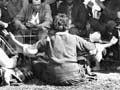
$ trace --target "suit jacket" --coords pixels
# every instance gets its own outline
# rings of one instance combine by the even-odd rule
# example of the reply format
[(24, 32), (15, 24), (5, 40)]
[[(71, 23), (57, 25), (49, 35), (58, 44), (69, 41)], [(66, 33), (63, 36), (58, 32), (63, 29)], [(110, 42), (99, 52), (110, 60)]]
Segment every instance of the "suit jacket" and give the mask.
[[(87, 22), (88, 16), (88, 12), (83, 3), (79, 2), (80, 1), (76, 2), (76, 0), (74, 0), (73, 4), (72, 13), (71, 12), (72, 16), (72, 22), (75, 26), (76, 27), (82, 30), (85, 29), (86, 24)], [(66, 2), (62, 2), (59, 7), (58, 9), (58, 13), (63, 13), (67, 14), (67, 3)]]

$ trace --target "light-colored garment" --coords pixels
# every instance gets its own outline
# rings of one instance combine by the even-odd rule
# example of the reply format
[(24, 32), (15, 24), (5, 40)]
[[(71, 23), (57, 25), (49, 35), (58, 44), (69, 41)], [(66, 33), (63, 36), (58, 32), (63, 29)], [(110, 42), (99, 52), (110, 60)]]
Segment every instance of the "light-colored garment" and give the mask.
[[(49, 75), (50, 79), (56, 80), (60, 81), (60, 80), (64, 81), (65, 80), (74, 80), (78, 79), (79, 81), (80, 77), (80, 72), (81, 74), (79, 64), (77, 62), (77, 50), (82, 51), (80, 52), (84, 51), (89, 53), (89, 51), (91, 51), (95, 49), (95, 45), (93, 43), (89, 42), (78, 36), (70, 34), (67, 32), (59, 32), (57, 33), (56, 34), (41, 41), (41, 40), (37, 42), (34, 46), (38, 49), (38, 53), (39, 55), (39, 51), (44, 51), (49, 58), (48, 57), (48, 62), (49, 62), (47, 66), (47, 69), (45, 71), (46, 74), (44, 75)], [(25, 46), (24, 51), (25, 53), (26, 51), (26, 53), (30, 51), (31, 50), (25, 50), (27, 49)]]
[(39, 24), (40, 20), (39, 22), (39, 12), (35, 13), (34, 14), (33, 12), (32, 17), (30, 21), (27, 22), (29, 22), (34, 25), (35, 25)]
[(13, 58), (15, 59), (11, 58), (9, 58), (5, 52), (4, 52), (2, 48), (0, 48), (0, 58), (1, 56), (0, 61), (0, 66), (7, 68), (12, 68), (16, 67), (17, 63), (17, 59)]
[(97, 13), (101, 11), (101, 7), (98, 5), (101, 3), (105, 1), (106, 0), (97, 0), (99, 1), (95, 0), (84, 0), (84, 2), (83, 2), (86, 6), (90, 3), (92, 3), (91, 6), (92, 4), (91, 9), (92, 7), (92, 12), (93, 18), (96, 18), (97, 20), (98, 16), (97, 14), (99, 14)]

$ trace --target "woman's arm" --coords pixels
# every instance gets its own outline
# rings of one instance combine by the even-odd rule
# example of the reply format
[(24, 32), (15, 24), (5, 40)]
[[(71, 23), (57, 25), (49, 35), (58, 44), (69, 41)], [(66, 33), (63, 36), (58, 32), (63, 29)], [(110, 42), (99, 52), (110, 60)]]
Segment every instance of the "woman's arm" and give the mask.
[(22, 49), (22, 52), (21, 53), (29, 55), (32, 54), (33, 55), (37, 53), (38, 51), (35, 45), (25, 44), (22, 43), (15, 39), (15, 36), (11, 33), (9, 33), (10, 37), (15, 44)]

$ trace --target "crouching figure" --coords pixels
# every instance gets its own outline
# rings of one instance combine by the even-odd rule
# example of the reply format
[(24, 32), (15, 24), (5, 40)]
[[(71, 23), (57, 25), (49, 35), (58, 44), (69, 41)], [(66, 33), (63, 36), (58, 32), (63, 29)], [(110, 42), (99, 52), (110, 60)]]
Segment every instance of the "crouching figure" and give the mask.
[[(0, 35), (0, 57), (1, 55), (0, 62), (0, 85), (6, 84), (9, 85), (18, 85), (19, 83), (23, 83), (23, 82), (26, 78), (27, 77), (31, 77), (26, 75), (30, 75), (30, 73), (32, 77), (32, 71), (31, 71), (29, 66), (31, 65), (29, 64), (24, 65), (25, 61), (26, 62), (25, 60), (24, 63), (21, 61), (22, 58), (20, 58), (20, 55), (16, 52), (2, 35)], [(3, 34), (5, 35), (9, 34), (8, 33), (4, 28), (1, 32), (5, 33)], [(9, 53), (7, 52), (9, 51)], [(8, 48), (8, 51), (7, 50)]]
[[(17, 76), (15, 75), (14, 69), (16, 67), (17, 64), (17, 55), (13, 56), (12, 58), (9, 58), (8, 56), (2, 48), (0, 48), (0, 56), (2, 57), (0, 58), (0, 66), (1, 66), (1, 70), (2, 72), (1, 72), (1, 75), (3, 75), (1, 76), (2, 78), (4, 78), (6, 84), (10, 85), (10, 82), (13, 82), (11, 81), (12, 80), (12, 74), (13, 76)], [(20, 79), (19, 80), (21, 81)], [(3, 77), (2, 76), (3, 76)]]
[[(34, 62), (33, 65), (34, 70), (41, 79), (46, 82), (51, 84), (60, 85), (73, 85), (79, 83), (84, 77), (85, 76), (84, 71), (81, 65), (79, 63), (78, 65), (77, 54), (77, 49), (81, 51), (85, 51), (91, 54), (96, 54), (97, 50), (94, 43), (89, 42), (80, 37), (79, 36), (70, 34), (69, 31), (68, 17), (64, 14), (59, 14), (55, 17), (54, 24), (55, 34), (51, 35), (44, 39), (39, 41), (32, 45), (28, 44), (23, 44), (15, 39), (15, 36), (11, 33), (9, 33), (10, 38), (14, 41), (14, 43), (20, 47), (21, 47), (22, 51), (25, 55), (31, 56), (33, 55), (38, 56), (39, 54), (39, 52), (45, 52), (45, 54), (47, 57), (48, 58), (44, 60), (38, 57), (38, 62)], [(111, 44), (113, 44), (112, 42)]]

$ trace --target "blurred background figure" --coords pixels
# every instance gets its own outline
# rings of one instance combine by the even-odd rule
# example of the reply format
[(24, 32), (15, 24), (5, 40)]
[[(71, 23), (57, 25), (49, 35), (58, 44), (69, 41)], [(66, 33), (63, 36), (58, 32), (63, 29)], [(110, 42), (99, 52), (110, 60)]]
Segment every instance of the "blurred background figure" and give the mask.
[(88, 14), (86, 9), (83, 3), (81, 2), (83, 1), (77, 0), (65, 0), (59, 5), (58, 9), (58, 13), (62, 13), (66, 14), (69, 18), (70, 29), (70, 33), (78, 35), (83, 37), (87, 36), (86, 27), (87, 22), (88, 18)]
[(63, 0), (45, 0), (45, 2), (49, 4), (51, 8), (52, 14), (53, 20), (54, 18), (58, 13), (58, 8), (60, 4), (61, 4)]
[[(46, 37), (51, 24), (52, 24), (52, 19), (50, 6), (44, 2), (42, 1), (44, 0), (29, 0), (29, 5), (25, 8), (23, 8), (19, 14), (14, 18), (16, 19), (14, 19), (17, 30), (17, 33), (16, 34), (21, 37), (18, 37), (19, 41), (23, 42), (32, 43), (36, 42), (38, 39), (42, 39)], [(34, 39), (33, 41), (31, 37), (33, 37)], [(34, 37), (32, 36), (34, 35)]]

